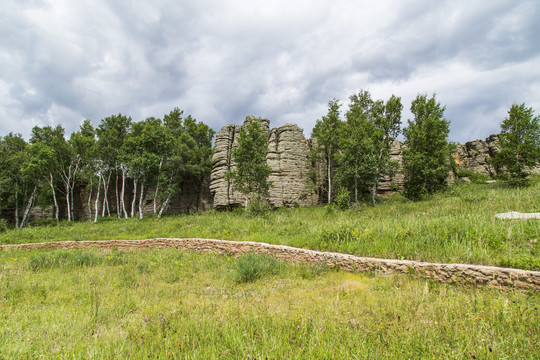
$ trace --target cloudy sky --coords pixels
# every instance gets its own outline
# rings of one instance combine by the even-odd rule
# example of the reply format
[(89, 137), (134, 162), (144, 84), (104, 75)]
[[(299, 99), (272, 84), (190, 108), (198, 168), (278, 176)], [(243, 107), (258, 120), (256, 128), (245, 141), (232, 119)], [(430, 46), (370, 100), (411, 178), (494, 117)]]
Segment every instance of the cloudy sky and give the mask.
[(446, 116), (451, 122), (451, 140), (462, 142), (496, 133), (512, 103), (525, 103), (540, 113), (540, 2), (512, 0), (441, 0), (316, 1), (312, 0), (237, 1), (209, 0), (188, 1), (88, 0), (2, 0), (0, 4), (0, 136), (12, 131), (21, 133), (27, 140), (33, 126), (62, 125), (68, 134), (76, 130), (84, 118), (90, 118), (95, 125), (111, 114), (123, 113), (138, 121), (150, 116), (161, 117), (177, 106), (217, 130), (227, 123), (241, 123), (248, 114), (269, 118), (273, 127), (289, 122), (299, 123), (307, 136), (317, 120), (326, 113), (328, 100), (338, 97), (347, 109), (348, 97), (362, 89), (369, 90), (375, 99), (386, 99), (393, 94), (401, 96), (404, 105), (403, 122), (410, 118), (410, 102), (419, 93), (436, 94), (441, 103), (447, 106)]

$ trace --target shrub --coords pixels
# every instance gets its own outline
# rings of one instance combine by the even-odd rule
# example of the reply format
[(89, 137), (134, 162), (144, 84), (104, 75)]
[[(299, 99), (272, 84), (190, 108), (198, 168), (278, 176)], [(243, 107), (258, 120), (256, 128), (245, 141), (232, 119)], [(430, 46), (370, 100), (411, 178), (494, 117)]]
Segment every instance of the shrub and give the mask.
[(267, 214), (271, 209), (271, 207), (266, 199), (265, 199), (261, 196), (258, 195), (251, 199), (249, 203), (248, 210), (247, 212), (252, 215), (258, 216)]
[(8, 230), (8, 225), (6, 220), (2, 218), (0, 220), (0, 233), (4, 232)]
[(469, 178), (473, 183), (477, 183), (481, 184), (482, 183), (486, 183), (484, 182), (490, 178), (484, 174), (476, 173), (468, 169), (462, 169), (457, 172), (457, 176), (460, 178), (465, 177)]
[(254, 253), (243, 256), (238, 259), (234, 279), (238, 283), (246, 283), (255, 281), (267, 275), (274, 275), (280, 272), (284, 265), (283, 263), (268, 255), (252, 254)]
[(335, 200), (335, 203), (337, 207), (341, 210), (345, 210), (349, 208), (350, 206), (350, 199), (349, 201), (350, 196), (350, 192), (342, 188), (340, 188), (337, 196)]

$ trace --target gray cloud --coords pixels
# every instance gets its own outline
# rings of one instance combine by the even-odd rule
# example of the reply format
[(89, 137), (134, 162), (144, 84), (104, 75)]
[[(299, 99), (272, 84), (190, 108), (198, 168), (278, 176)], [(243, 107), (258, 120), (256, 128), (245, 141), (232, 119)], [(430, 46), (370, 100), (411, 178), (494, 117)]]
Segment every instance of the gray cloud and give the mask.
[[(96, 124), (105, 117), (122, 111), (137, 121), (149, 116), (162, 116), (176, 106), (217, 129), (228, 123), (240, 123), (246, 114), (268, 117), (275, 126), (295, 121), (309, 134), (316, 120), (325, 114), (328, 100), (338, 97), (346, 108), (348, 96), (362, 89), (370, 90), (374, 97), (387, 99), (392, 93), (402, 97), (405, 110), (417, 93), (437, 93), (439, 100), (447, 106), (447, 116), (452, 122), (452, 140), (464, 141), (496, 132), (512, 102), (525, 102), (539, 111), (540, 63), (539, 21), (540, 5), (535, 1), (438, 1), (419, 0), (404, 2), (392, 0), (378, 2), (338, 0), (330, 2), (294, 1), (227, 1), (206, 0), (195, 2), (156, 1), (152, 2), (88, 0), (15, 1), (5, 0), (0, 7), (0, 136), (14, 130), (28, 137), (32, 126), (62, 124), (68, 133), (75, 131), (83, 119), (89, 118)], [(411, 114), (406, 110), (404, 122)]]

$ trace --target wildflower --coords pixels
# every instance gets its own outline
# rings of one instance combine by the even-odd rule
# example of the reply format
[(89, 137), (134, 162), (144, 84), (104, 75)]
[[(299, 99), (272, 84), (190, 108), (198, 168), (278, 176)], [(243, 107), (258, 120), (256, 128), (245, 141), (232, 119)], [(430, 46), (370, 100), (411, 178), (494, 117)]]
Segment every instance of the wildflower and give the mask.
[(147, 316), (144, 316), (146, 317), (142, 320), (145, 322), (148, 322), (149, 320)]

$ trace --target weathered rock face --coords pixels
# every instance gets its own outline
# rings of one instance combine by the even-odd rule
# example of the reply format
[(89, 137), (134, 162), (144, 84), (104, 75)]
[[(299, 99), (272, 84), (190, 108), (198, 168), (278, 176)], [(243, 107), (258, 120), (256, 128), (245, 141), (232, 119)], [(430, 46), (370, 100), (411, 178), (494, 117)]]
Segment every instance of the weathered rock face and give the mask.
[(384, 178), (381, 182), (379, 186), (379, 192), (384, 193), (389, 192), (393, 192), (397, 190), (403, 190), (405, 183), (405, 177), (402, 170), (403, 160), (402, 156), (403, 144), (399, 141), (395, 140), (392, 145), (390, 155), (391, 161), (397, 161), (399, 165), (398, 170), (392, 177), (388, 176)]
[[(277, 128), (269, 129), (269, 119), (258, 119), (267, 133), (269, 149), (267, 161), (271, 169), (271, 174), (269, 178), (273, 185), (270, 190), (268, 200), (272, 206), (278, 207), (298, 205), (302, 206), (313, 205), (317, 203), (318, 198), (310, 189), (308, 175), (310, 167), (309, 160), (309, 144), (300, 128), (294, 124), (287, 124)], [(244, 203), (245, 197), (233, 188), (232, 183), (226, 179), (226, 174), (229, 170), (234, 169), (234, 162), (231, 156), (231, 149), (236, 146), (241, 128), (254, 117), (248, 116), (243, 126), (228, 125), (221, 129), (216, 137), (213, 159), (213, 168), (211, 176), (210, 191), (214, 196), (213, 205), (218, 208), (240, 206)]]
[(498, 139), (498, 135), (492, 135), (485, 140), (476, 140), (470, 141), (462, 145), (458, 145), (457, 152), (455, 158), (458, 169), (466, 169), (476, 173), (478, 173), (490, 176), (496, 175), (497, 170), (492, 163), (493, 157), (499, 152)]

